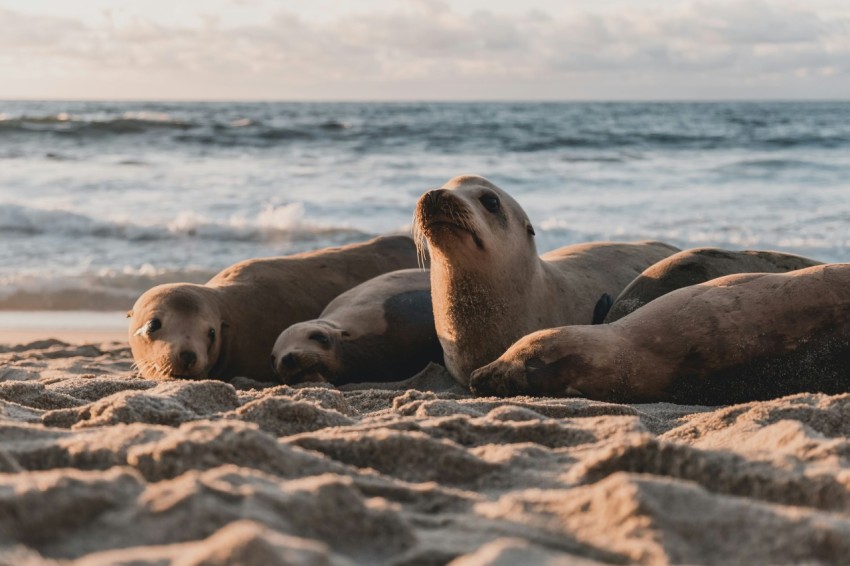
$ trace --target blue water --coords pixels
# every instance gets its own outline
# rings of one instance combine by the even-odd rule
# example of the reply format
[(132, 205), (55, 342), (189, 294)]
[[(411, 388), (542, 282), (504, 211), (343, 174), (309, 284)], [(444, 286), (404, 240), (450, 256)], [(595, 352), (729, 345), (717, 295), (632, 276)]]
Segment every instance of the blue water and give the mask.
[[(482, 173), (515, 196), (535, 224), (540, 252), (577, 241), (656, 238), (684, 247), (715, 245), (732, 248), (781, 249), (829, 261), (850, 261), (850, 103), (295, 103), (182, 103), (0, 102), (0, 308), (120, 308), (141, 289), (160, 280), (202, 280), (222, 267), (245, 258), (281, 254), (362, 239), (375, 234), (408, 230), (413, 206), (420, 194), (459, 173)], [(96, 304), (76, 296), (100, 292), (115, 299)]]

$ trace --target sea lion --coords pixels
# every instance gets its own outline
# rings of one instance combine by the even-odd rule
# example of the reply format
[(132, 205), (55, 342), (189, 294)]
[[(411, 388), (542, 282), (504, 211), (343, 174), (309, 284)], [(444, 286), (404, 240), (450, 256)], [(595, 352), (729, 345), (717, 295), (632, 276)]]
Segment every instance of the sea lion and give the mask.
[(595, 306), (604, 292), (614, 297), (647, 267), (680, 250), (659, 242), (621, 243), (604, 242), (572, 245), (538, 256), (534, 240), (534, 229), (522, 207), (503, 190), (480, 176), (460, 176), (452, 179), (441, 188), (427, 192), (418, 200), (414, 220), (414, 235), (421, 250), (427, 241), (431, 259), (431, 286), (436, 327), (443, 349), (447, 370), (464, 386), (473, 370), (497, 358), (512, 342), (533, 331), (543, 328), (591, 322)]
[(278, 335), (291, 324), (317, 317), (326, 305), (341, 293), (377, 275), (417, 265), (417, 254), (411, 238), (405, 236), (378, 237), (367, 242), (281, 257), (243, 261), (225, 269), (204, 285), (183, 283), (160, 285), (143, 294), (130, 312), (129, 339), (136, 366), (144, 377), (152, 379), (182, 378), (189, 379), (207, 378), (227, 379), (240, 375), (263, 381), (273, 381), (275, 376), (268, 362), (269, 353)]
[(340, 295), (327, 306), (318, 319), (294, 324), (282, 332), (275, 343), (271, 356), (272, 366), (284, 383), (291, 384), (306, 381), (325, 381), (335, 385), (364, 381), (379, 382), (400, 380), (413, 376), (432, 362), (442, 363), (442, 350), (436, 333), (430, 295), (430, 275), (427, 270), (407, 269), (382, 275), (365, 282)]
[(618, 402), (667, 402), (708, 405), (730, 404), (767, 399), (804, 391), (834, 394), (850, 391), (850, 264), (830, 264), (779, 274), (736, 274), (673, 291), (612, 324), (592, 326), (569, 326), (539, 331), (522, 338), (494, 362), (472, 373), (470, 387), (477, 395), (579, 395), (598, 400)]
[(615, 301), (604, 320), (607, 324), (616, 321), (662, 295), (683, 287), (697, 284), (728, 275), (739, 273), (779, 273), (792, 271), (822, 264), (822, 262), (795, 255), (771, 251), (731, 251), (715, 248), (697, 248), (679, 252), (649, 267), (625, 288)]

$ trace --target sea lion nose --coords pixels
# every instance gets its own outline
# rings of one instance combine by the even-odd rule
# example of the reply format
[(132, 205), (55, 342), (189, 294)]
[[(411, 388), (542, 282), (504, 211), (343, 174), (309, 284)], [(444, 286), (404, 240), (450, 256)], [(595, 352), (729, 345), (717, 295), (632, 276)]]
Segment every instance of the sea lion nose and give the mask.
[(432, 211), (437, 210), (440, 201), (445, 193), (445, 189), (437, 189), (429, 191), (425, 194), (426, 198), (425, 202), (428, 208)]
[(298, 366), (297, 360), (291, 352), (281, 358), (281, 364), (288, 369), (292, 369)]
[(197, 360), (197, 356), (194, 352), (188, 351), (183, 351), (179, 353), (179, 358), (185, 370), (191, 369), (195, 364)]

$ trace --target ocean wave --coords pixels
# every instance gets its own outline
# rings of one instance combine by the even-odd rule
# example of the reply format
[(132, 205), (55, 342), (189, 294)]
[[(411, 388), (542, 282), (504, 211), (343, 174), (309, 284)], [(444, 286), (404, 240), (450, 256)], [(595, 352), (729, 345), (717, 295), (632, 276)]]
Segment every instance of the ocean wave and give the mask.
[(298, 203), (273, 207), (266, 207), (253, 217), (242, 214), (235, 214), (224, 220), (215, 220), (193, 212), (180, 213), (166, 224), (141, 224), (130, 221), (118, 221), (100, 220), (73, 211), (34, 208), (15, 204), (0, 205), (0, 234), (27, 236), (50, 236), (102, 238), (129, 241), (163, 241), (185, 239), (193, 239), (225, 242), (229, 241), (266, 243), (281, 242), (306, 242), (331, 238), (354, 239), (358, 237), (369, 237), (365, 233), (346, 226), (332, 226), (322, 225), (305, 219), (303, 205)]
[(0, 310), (85, 310), (104, 311), (129, 310), (140, 295), (154, 286), (166, 283), (185, 282), (201, 284), (212, 278), (217, 272), (197, 269), (179, 270), (157, 269), (149, 264), (138, 269), (102, 270), (96, 273), (77, 276), (46, 277), (24, 276), (0, 279)]
[(62, 113), (46, 115), (24, 115), (12, 117), (0, 114), (0, 135), (54, 135), (62, 137), (79, 137), (83, 138), (109, 136), (149, 134), (161, 134), (176, 142), (185, 142), (209, 145), (214, 144), (226, 146), (239, 145), (269, 145), (280, 142), (308, 139), (319, 136), (332, 136), (336, 133), (352, 129), (352, 124), (340, 120), (320, 118), (311, 122), (287, 123), (268, 123), (259, 119), (245, 117), (222, 120), (207, 118), (184, 119), (158, 112), (124, 112), (117, 115), (91, 116)]
[(809, 147), (828, 149), (841, 147), (850, 143), (850, 136), (840, 135), (799, 135), (795, 136), (777, 136), (767, 137), (758, 142), (765, 147), (774, 148)]
[(79, 117), (65, 113), (60, 113), (52, 115), (38, 116), (0, 117), (0, 133), (6, 132), (13, 133), (47, 133), (66, 134), (107, 133), (117, 134), (140, 133), (156, 129), (169, 129), (184, 130), (196, 127), (192, 122), (172, 118), (165, 114), (145, 112), (127, 112), (117, 116), (101, 118), (91, 118)]
[(512, 149), (523, 152), (532, 152), (568, 148), (591, 148), (595, 149), (618, 148), (658, 148), (670, 150), (686, 149), (695, 150), (711, 150), (741, 148), (771, 150), (797, 148), (833, 149), (850, 145), (850, 137), (842, 135), (759, 136), (745, 135), (738, 133), (730, 133), (726, 135), (698, 134), (691, 135), (685, 134), (632, 132), (627, 134), (619, 134), (601, 132), (585, 137), (575, 137), (555, 138), (515, 145)]
[[(790, 234), (778, 235), (742, 227), (726, 226), (690, 226), (685, 222), (672, 226), (657, 226), (651, 230), (626, 230), (614, 225), (594, 230), (577, 229), (562, 219), (548, 218), (538, 224), (538, 250), (543, 252), (567, 245), (595, 241), (627, 241), (656, 240), (665, 242), (684, 250), (701, 247), (715, 247), (732, 250), (770, 250), (801, 255), (825, 262), (844, 262), (850, 254), (850, 239), (835, 237), (827, 232), (798, 235)], [(848, 218), (845, 214), (818, 217), (817, 221), (830, 221), (841, 222)]]
[(717, 166), (716, 170), (724, 172), (744, 173), (748, 171), (781, 171), (799, 169), (837, 170), (841, 168), (833, 163), (820, 162), (803, 159), (763, 158), (757, 158), (755, 159), (745, 159)]
[(808, 124), (796, 131), (789, 131), (781, 114), (759, 121), (757, 127), (730, 119), (730, 127), (718, 127), (717, 123), (703, 123), (701, 115), (686, 115), (693, 124), (667, 123), (660, 117), (654, 121), (628, 116), (602, 127), (591, 118), (572, 115), (568, 112), (554, 118), (533, 107), (504, 119), (495, 105), (493, 115), (472, 118), (449, 104), (439, 112), (427, 113), (419, 120), (411, 120), (411, 113), (377, 113), (368, 105), (357, 107), (329, 108), (327, 113), (312, 112), (305, 107), (254, 107), (241, 112), (220, 113), (210, 106), (170, 111), (138, 111), (64, 112), (41, 114), (0, 115), (0, 141), (5, 136), (55, 136), (59, 138), (83, 139), (91, 143), (103, 137), (127, 136), (129, 140), (143, 135), (157, 143), (208, 146), (227, 148), (240, 147), (264, 148), (290, 144), (351, 142), (366, 152), (388, 147), (426, 148), (432, 151), (450, 153), (461, 151), (504, 151), (528, 153), (568, 150), (598, 150), (689, 149), (710, 150), (747, 147), (769, 150), (806, 147), (831, 148), (850, 146), (850, 136), (845, 128), (826, 129)]

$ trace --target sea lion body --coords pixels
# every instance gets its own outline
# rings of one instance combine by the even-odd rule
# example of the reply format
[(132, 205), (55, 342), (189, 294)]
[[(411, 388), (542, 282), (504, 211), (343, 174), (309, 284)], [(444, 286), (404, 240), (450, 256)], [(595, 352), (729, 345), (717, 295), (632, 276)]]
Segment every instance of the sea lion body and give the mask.
[(724, 276), (740, 273), (779, 273), (797, 270), (822, 264), (822, 262), (800, 256), (778, 252), (749, 250), (741, 251), (732, 251), (715, 248), (696, 248), (682, 251), (664, 259), (646, 269), (620, 293), (604, 320), (609, 323), (620, 319), (653, 300), (661, 296), (680, 288), (701, 283)]
[(472, 373), (471, 388), (480, 395), (580, 395), (599, 400), (621, 402), (668, 402), (711, 405), (728, 404), (767, 399), (803, 391), (816, 391), (833, 394), (850, 391), (850, 264), (830, 264), (779, 274), (745, 274), (731, 275), (671, 292), (612, 324), (593, 326), (571, 326), (545, 330), (523, 337), (494, 362)]
[(414, 222), (414, 230), (420, 247), (427, 241), (431, 262), (431, 283), (436, 329), (443, 348), (447, 370), (464, 386), (473, 370), (495, 359), (517, 339), (538, 329), (573, 324), (591, 324), (596, 303), (604, 292), (614, 297), (647, 267), (679, 250), (658, 242), (643, 242), (631, 244), (606, 242), (572, 245), (538, 256), (534, 241), (534, 229), (520, 205), (506, 193), (482, 177), (462, 176), (450, 180), (443, 188), (428, 192), (418, 202)]
[(367, 242), (281, 257), (243, 261), (225, 269), (204, 285), (179, 283), (157, 286), (142, 295), (128, 314), (130, 318), (129, 339), (135, 362), (143, 376), (154, 379), (180, 378), (193, 379), (204, 378), (227, 379), (240, 375), (263, 381), (275, 380), (274, 372), (269, 363), (269, 353), (279, 333), (294, 323), (315, 318), (336, 296), (373, 277), (394, 270), (417, 266), (417, 255), (412, 240), (405, 236), (378, 237)]
[(429, 362), (442, 362), (442, 350), (436, 334), (430, 294), (430, 275), (427, 270), (409, 269), (384, 274), (363, 283), (334, 299), (317, 319), (294, 324), (280, 334), (272, 351), (272, 363), (279, 377), (287, 384), (309, 381), (324, 381), (337, 385), (366, 381), (373, 382), (396, 381), (411, 377), (426, 367)]

